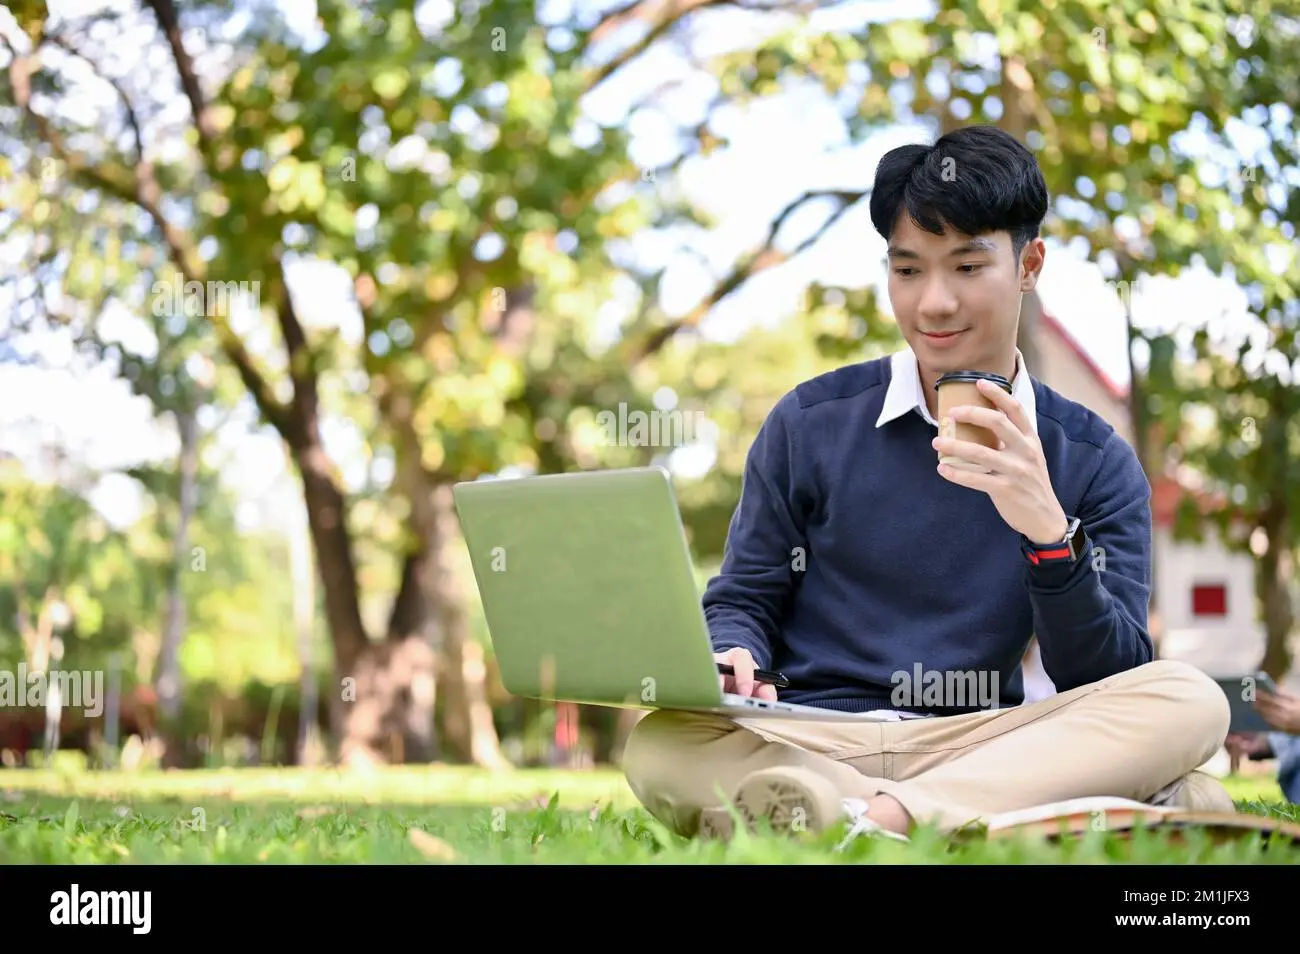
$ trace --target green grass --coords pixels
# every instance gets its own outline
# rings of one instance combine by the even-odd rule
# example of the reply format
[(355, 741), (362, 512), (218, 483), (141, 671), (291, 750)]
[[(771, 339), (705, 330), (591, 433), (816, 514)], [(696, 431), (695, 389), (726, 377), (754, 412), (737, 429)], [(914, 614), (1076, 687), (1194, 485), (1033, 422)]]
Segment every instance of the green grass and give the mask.
[[(455, 766), (389, 768), (369, 776), (328, 770), (258, 769), (143, 773), (0, 770), (0, 863), (152, 864), (163, 863), (517, 863), (540, 864), (703, 863), (1147, 863), (1297, 863), (1300, 848), (1262, 848), (1257, 841), (1212, 845), (1194, 833), (1181, 846), (1153, 833), (1138, 832), (1130, 843), (1096, 832), (1067, 843), (979, 841), (957, 845), (931, 831), (920, 831), (910, 844), (860, 839), (836, 855), (837, 830), (814, 837), (745, 836), (729, 845), (677, 839), (639, 807), (617, 771), (575, 773), (523, 770), (496, 776)], [(1256, 779), (1228, 779), (1227, 784), (1240, 809), (1300, 821), (1300, 810), (1283, 802), (1274, 782)]]

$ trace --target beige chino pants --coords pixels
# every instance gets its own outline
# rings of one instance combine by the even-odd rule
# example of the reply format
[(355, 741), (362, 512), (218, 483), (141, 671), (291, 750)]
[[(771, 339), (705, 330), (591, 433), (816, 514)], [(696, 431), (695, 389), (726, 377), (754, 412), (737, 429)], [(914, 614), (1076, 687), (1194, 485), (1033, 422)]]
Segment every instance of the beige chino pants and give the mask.
[(629, 786), (648, 811), (680, 836), (696, 835), (700, 811), (729, 799), (747, 773), (775, 766), (804, 766), (832, 780), (843, 795), (867, 799), (884, 792), (897, 799), (917, 823), (951, 831), (994, 814), (1070, 798), (1107, 795), (1201, 810), (1233, 811), (1232, 801), (1217, 780), (1196, 770), (1220, 750), (1229, 725), (1229, 703), (1218, 685), (1194, 666), (1171, 660), (1157, 661), (1023, 706), (949, 717), (888, 722), (803, 721), (659, 710), (649, 713), (633, 728), (624, 749), (623, 766)]

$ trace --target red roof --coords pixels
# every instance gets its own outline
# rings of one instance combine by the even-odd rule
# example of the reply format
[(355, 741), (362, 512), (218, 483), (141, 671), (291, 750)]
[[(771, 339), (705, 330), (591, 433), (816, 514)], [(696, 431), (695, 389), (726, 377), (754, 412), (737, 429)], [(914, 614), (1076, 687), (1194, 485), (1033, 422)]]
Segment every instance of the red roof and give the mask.
[(1040, 319), (1042, 326), (1050, 330), (1061, 339), (1099, 383), (1118, 401), (1128, 401), (1128, 388), (1114, 381), (1091, 356), (1076, 338), (1070, 334), (1063, 324), (1043, 306), (1040, 311)]

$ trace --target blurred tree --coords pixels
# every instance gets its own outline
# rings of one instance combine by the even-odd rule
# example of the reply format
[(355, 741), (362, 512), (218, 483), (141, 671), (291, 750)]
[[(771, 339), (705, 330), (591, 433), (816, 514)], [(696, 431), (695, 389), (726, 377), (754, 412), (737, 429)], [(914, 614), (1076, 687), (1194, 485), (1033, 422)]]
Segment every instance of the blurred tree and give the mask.
[[(200, 307), (210, 335), (267, 422), (283, 437), (300, 472), (341, 690), (331, 695), (345, 759), (429, 757), (435, 646), (439, 649), (445, 740), (451, 755), (489, 765), (502, 765), (484, 685), (481, 649), (468, 635), (455, 563), (451, 483), (512, 465), (563, 467), (566, 414), (598, 385), (617, 395), (620, 365), (614, 355), (571, 376), (569, 362), (586, 359), (587, 327), (613, 274), (602, 243), (631, 233), (640, 222), (634, 199), (597, 203), (610, 179), (638, 174), (618, 152), (618, 138), (575, 114), (580, 87), (564, 44), (548, 51), (546, 26), (533, 22), (531, 4), (499, 4), (436, 27), (418, 22), (405, 4), (321, 4), (318, 24), (330, 42), (306, 46), (274, 18), (233, 30), (231, 67), (220, 76), (200, 76), (173, 3), (149, 0), (156, 33), (138, 16), (48, 21), (40, 9), (20, 8), (23, 48), (10, 51), (10, 93), (34, 138), (27, 165), (55, 175), (31, 177), (75, 207), (111, 205), (172, 268), (162, 294), (249, 282), (275, 328), (269, 356), (258, 311), (243, 330), (230, 308)], [(383, 640), (371, 640), (364, 616), (356, 550), (358, 526), (340, 477), (322, 445), (322, 421), (333, 373), (359, 376), (374, 403), (357, 421), (375, 444), (391, 444), (397, 477), (383, 509), (410, 513), (405, 558)], [(290, 272), (314, 260), (339, 267), (351, 278), (364, 334), (358, 355), (331, 332), (311, 335), (291, 291)], [(187, 131), (172, 127), (165, 87), (136, 88), (101, 64), (113, 40), (133, 35), (164, 42), (188, 109)], [(84, 63), (113, 90), (117, 113), (101, 140), (49, 106), (66, 86), (52, 49)], [(46, 200), (33, 247), (54, 256), (70, 239)], [(91, 300), (108, 283), (142, 277), (91, 272), (80, 297)], [(221, 9), (202, 5), (186, 12), (196, 23), (223, 24)], [(334, 407), (358, 408), (355, 397), (335, 397)], [(540, 308), (553, 320), (542, 330), (534, 318)], [(170, 148), (192, 134), (193, 151)]]
[[(19, 644), (0, 642), (0, 650), (8, 656), (17, 648), (19, 657), (33, 673), (62, 668), (91, 668), (109, 652), (126, 644), (131, 632), (120, 624), (129, 619), (140, 598), (157, 592), (158, 577), (150, 571), (150, 560), (127, 535), (113, 529), (76, 490), (55, 483), (37, 482), (29, 477), (15, 459), (0, 463), (0, 621), (0, 632), (17, 633)], [(91, 657), (80, 651), (81, 641), (101, 634)], [(64, 631), (56, 632), (56, 622)]]
[[(175, 557), (176, 471), (144, 466), (130, 472), (146, 490), (141, 516), (128, 526), (114, 526), (90, 502), (89, 495), (100, 476), (62, 462), (50, 476), (40, 478), (26, 471), (15, 457), (0, 462), (0, 669), (12, 672), (17, 660), (32, 670), (78, 670), (114, 674), (126, 662), (126, 683), (117, 692), (155, 682), (169, 618), (169, 593), (179, 584), (186, 610), (186, 642), (178, 648), (177, 671), (201, 683), (216, 683), (226, 695), (238, 695), (254, 682), (283, 680), (294, 672), (293, 634), (287, 624), (289, 583), (275, 572), (288, 557), (273, 541), (239, 531), (231, 506), (209, 471), (197, 471), (193, 494), (200, 501), (189, 527), (186, 565), (178, 581)], [(119, 740), (110, 707), (95, 717), (79, 710), (67, 712), (68, 738), (79, 738), (93, 747), (97, 740)], [(169, 757), (179, 765), (183, 749), (191, 752), (204, 727), (178, 712)], [(150, 715), (147, 730), (159, 728)], [(82, 730), (89, 721), (91, 736)]]

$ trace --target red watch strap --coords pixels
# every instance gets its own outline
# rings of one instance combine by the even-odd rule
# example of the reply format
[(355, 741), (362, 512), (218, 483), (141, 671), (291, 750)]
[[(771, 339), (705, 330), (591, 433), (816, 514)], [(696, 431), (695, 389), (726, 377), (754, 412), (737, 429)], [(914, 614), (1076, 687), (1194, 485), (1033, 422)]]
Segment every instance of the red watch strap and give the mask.
[(1047, 544), (1036, 544), (1022, 536), (1022, 547), (1027, 559), (1033, 565), (1059, 562), (1069, 564), (1073, 562), (1075, 551), (1081, 548), (1079, 536), (1082, 532), (1081, 522), (1076, 518), (1070, 520), (1064, 540)]
[(1071, 552), (1068, 544), (1050, 549), (1026, 548), (1026, 555), (1030, 562), (1036, 565), (1045, 560), (1069, 559)]

